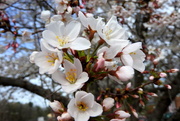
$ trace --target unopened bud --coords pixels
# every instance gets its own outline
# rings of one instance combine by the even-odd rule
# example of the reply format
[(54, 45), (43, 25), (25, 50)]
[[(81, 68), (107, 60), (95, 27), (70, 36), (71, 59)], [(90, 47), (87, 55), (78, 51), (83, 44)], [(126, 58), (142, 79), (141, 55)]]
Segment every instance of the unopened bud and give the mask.
[(68, 121), (72, 118), (69, 113), (66, 112), (64, 113), (60, 116), (57, 117), (57, 120), (60, 121)]
[(167, 77), (167, 74), (162, 72), (162, 73), (159, 74), (160, 77), (163, 78)]
[(139, 88), (138, 91), (139, 94), (143, 94), (143, 89), (141, 88)]
[(45, 10), (41, 12), (41, 18), (43, 21), (47, 21), (50, 17), (51, 12), (49, 10)]
[(171, 89), (173, 88), (169, 85), (164, 85), (167, 89)]
[(179, 69), (171, 69), (167, 72), (174, 73), (175, 73), (179, 71)]
[(149, 80), (153, 81), (151, 80), (154, 80), (154, 76), (150, 76), (149, 79)]
[(131, 86), (131, 82), (129, 82), (126, 86), (126, 87), (128, 90)]
[(103, 101), (103, 105), (104, 111), (108, 111), (110, 109), (114, 106), (114, 99), (109, 97), (105, 98)]
[(53, 111), (57, 113), (62, 113), (64, 111), (64, 107), (63, 104), (58, 101), (54, 100), (54, 102), (50, 102), (49, 104)]
[(121, 106), (122, 105), (118, 102), (116, 102), (116, 108), (120, 108)]
[(146, 93), (149, 95), (154, 97), (158, 97), (159, 96), (155, 93)]
[(141, 100), (140, 99), (140, 103), (144, 108), (145, 105), (143, 101)]
[(119, 118), (122, 119), (130, 117), (130, 114), (125, 112), (126, 111), (120, 110), (119, 110), (115, 112), (115, 116), (116, 115), (118, 116), (115, 118)]
[(139, 96), (137, 95), (130, 95), (134, 98), (139, 98)]

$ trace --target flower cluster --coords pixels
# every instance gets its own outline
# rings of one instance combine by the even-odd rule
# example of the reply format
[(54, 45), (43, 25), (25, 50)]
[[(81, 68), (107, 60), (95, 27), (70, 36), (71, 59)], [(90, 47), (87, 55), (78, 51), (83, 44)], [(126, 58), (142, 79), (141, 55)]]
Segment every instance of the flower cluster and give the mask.
[[(41, 47), (41, 51), (39, 52), (36, 51), (31, 54), (30, 59), (31, 62), (36, 64), (39, 68), (39, 73), (42, 74), (46, 73), (48, 74), (52, 74), (52, 79), (56, 82), (60, 84), (64, 92), (68, 93), (72, 93), (76, 92), (74, 97), (69, 103), (67, 107), (67, 112), (62, 108), (61, 104), (56, 101), (50, 104), (54, 111), (59, 113), (62, 115), (57, 118), (59, 121), (70, 120), (74, 118), (75, 121), (87, 121), (91, 117), (95, 117), (101, 115), (103, 111), (107, 111), (111, 109), (114, 105), (114, 99), (109, 97), (104, 100), (102, 105), (96, 102), (93, 94), (87, 92), (86, 88), (88, 85), (88, 83), (95, 82), (95, 80), (101, 80), (108, 77), (120, 84), (125, 81), (132, 79), (134, 74), (134, 69), (142, 73), (145, 69), (143, 62), (145, 59), (145, 55), (142, 50), (142, 42), (132, 43), (128, 40), (128, 35), (127, 33), (118, 22), (118, 18), (116, 16), (112, 16), (106, 24), (101, 17), (95, 18), (92, 15), (83, 13), (82, 11), (77, 12), (77, 16), (76, 20), (66, 14), (72, 14), (73, 9), (68, 7), (68, 1), (64, 0), (56, 0), (58, 14), (51, 17), (49, 11), (42, 11), (41, 16), (42, 20), (46, 21), (46, 30), (42, 31)], [(131, 115), (126, 112), (120, 110), (113, 113), (120, 116), (113, 117), (112, 121), (115, 120), (124, 120)]]

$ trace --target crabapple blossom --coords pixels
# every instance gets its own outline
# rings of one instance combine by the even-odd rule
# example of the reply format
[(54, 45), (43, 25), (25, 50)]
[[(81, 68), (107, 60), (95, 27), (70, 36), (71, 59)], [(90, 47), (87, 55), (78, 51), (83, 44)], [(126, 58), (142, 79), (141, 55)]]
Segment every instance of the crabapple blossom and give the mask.
[(101, 115), (103, 111), (101, 105), (94, 101), (94, 97), (93, 94), (85, 92), (86, 91), (77, 91), (75, 95), (75, 98), (71, 99), (71, 100), (68, 105), (68, 110), (67, 110), (70, 115), (76, 120), (74, 121), (89, 121), (87, 120), (91, 117), (95, 117)]
[(71, 93), (77, 90), (78, 89), (80, 89), (86, 81), (88, 81), (89, 78), (87, 73), (86, 72), (82, 72), (82, 66), (80, 60), (76, 58), (74, 58), (74, 64), (67, 60), (64, 60), (63, 66), (64, 64), (65, 73), (62, 72), (58, 70), (52, 74), (52, 78), (57, 82), (61, 84), (63, 90), (68, 93)]
[(145, 69), (145, 64), (144, 66), (143, 62), (145, 59), (145, 54), (140, 50), (142, 47), (142, 43), (140, 42), (136, 42), (138, 43), (134, 43), (127, 46), (122, 50), (122, 54), (121, 57), (120, 57), (124, 65), (133, 67), (135, 69), (141, 72), (143, 72)]
[(39, 66), (39, 73), (42, 74), (46, 73), (51, 74), (55, 72), (59, 67), (62, 62), (63, 57), (62, 56), (62, 52), (57, 49), (54, 49), (49, 46), (43, 39), (41, 42), (41, 50), (42, 50), (41, 52), (37, 52), (36, 54), (36, 52), (32, 53), (31, 58), (30, 58), (32, 62), (34, 59), (34, 63), (38, 66)]
[(119, 23), (118, 24), (117, 18), (116, 16), (112, 16), (109, 21), (108, 21), (106, 25), (104, 24), (106, 23), (102, 22), (102, 19), (99, 19), (96, 27), (98, 33), (101, 38), (105, 40), (108, 45), (114, 45), (114, 43), (119, 44), (123, 44), (124, 46), (128, 44), (129, 40), (128, 39), (127, 41), (128, 37), (125, 30), (123, 29)]
[(103, 100), (103, 104), (102, 104), (105, 111), (109, 110), (110, 109), (114, 106), (114, 99), (110, 97), (108, 97)]
[(85, 50), (90, 48), (91, 44), (88, 40), (82, 37), (77, 37), (79, 33), (81, 28), (81, 24), (80, 23), (76, 21), (72, 21), (65, 26), (63, 22), (59, 21), (52, 21), (51, 23), (47, 25), (47, 30), (43, 31), (42, 35), (43, 37), (47, 42), (47, 43), (56, 48), (61, 49), (66, 48), (70, 48), (76, 50)]

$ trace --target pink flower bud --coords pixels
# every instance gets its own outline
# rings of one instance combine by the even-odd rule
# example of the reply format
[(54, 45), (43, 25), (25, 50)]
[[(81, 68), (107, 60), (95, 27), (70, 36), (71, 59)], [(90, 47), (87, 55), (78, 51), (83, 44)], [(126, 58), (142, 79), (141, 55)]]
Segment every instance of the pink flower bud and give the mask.
[(54, 100), (54, 102), (50, 102), (49, 104), (53, 111), (57, 113), (62, 113), (64, 111), (64, 107), (63, 104), (58, 101)]
[(104, 111), (108, 111), (110, 109), (114, 106), (114, 99), (109, 97), (107, 99), (106, 97), (103, 101), (103, 105)]
[(149, 95), (154, 97), (158, 97), (159, 96), (155, 93), (146, 93)]
[(103, 58), (99, 58), (101, 59), (98, 59), (97, 63), (95, 65), (95, 71), (99, 71), (97, 70), (101, 69), (105, 67), (105, 59)]
[(120, 108), (121, 106), (122, 105), (118, 102), (116, 102), (116, 108)]
[(126, 86), (126, 87), (128, 90), (131, 86), (131, 82), (129, 82)]
[(169, 85), (164, 85), (167, 89), (171, 89), (173, 88)]
[(128, 80), (133, 78), (134, 74), (134, 69), (132, 67), (128, 66), (123, 66), (119, 68), (116, 73), (117, 74), (117, 78), (121, 80), (122, 81), (128, 81)]
[(50, 17), (51, 12), (49, 10), (45, 10), (41, 12), (41, 18), (43, 21), (47, 21)]
[(130, 95), (134, 98), (139, 98), (139, 96), (137, 95)]
[(57, 120), (60, 121), (68, 121), (72, 118), (69, 113), (65, 112), (62, 114), (62, 115), (57, 117)]
[(179, 71), (179, 69), (171, 69), (170, 71), (171, 73), (175, 73)]
[(149, 79), (149, 80), (153, 81), (151, 80), (154, 80), (154, 76), (150, 76)]
[(160, 77), (163, 78), (167, 77), (167, 74), (162, 72), (162, 73), (159, 74)]
[(130, 117), (130, 114), (125, 112), (126, 111), (120, 110), (119, 110), (114, 113), (118, 116), (115, 118), (120, 118), (121, 119)]

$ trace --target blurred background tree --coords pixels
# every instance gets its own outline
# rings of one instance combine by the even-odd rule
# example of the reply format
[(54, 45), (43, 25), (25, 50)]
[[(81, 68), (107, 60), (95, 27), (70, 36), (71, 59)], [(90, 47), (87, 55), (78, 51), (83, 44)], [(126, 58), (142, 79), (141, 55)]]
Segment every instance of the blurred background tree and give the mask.
[[(60, 86), (55, 83), (48, 74), (40, 75), (38, 71), (38, 67), (34, 64), (30, 63), (29, 58), (30, 54), (34, 51), (40, 51), (39, 42), (41, 37), (41, 33), (44, 29), (45, 23), (40, 18), (41, 10), (50, 10), (52, 15), (56, 13), (55, 5), (52, 0), (0, 0), (0, 28), (1, 32), (0, 45), (0, 71), (1, 69), (0, 78), (1, 89), (0, 94), (1, 100), (19, 100), (22, 96), (17, 94), (21, 93), (26, 99), (23, 94), (28, 91), (28, 94), (32, 93), (32, 97), (35, 94), (51, 101), (55, 99), (60, 101), (66, 104), (71, 96), (63, 93)], [(170, 71), (171, 69), (180, 67), (179, 59), (180, 55), (179, 51), (180, 49), (180, 0), (107, 0), (107, 5), (101, 0), (69, 0), (74, 10), (74, 17), (77, 9), (81, 9), (86, 12), (93, 13), (95, 17), (99, 16), (103, 17), (107, 20), (113, 15), (117, 15), (119, 23), (121, 23), (123, 27), (127, 29), (129, 35), (129, 39), (133, 42), (141, 41), (143, 44), (143, 50), (146, 54), (146, 70), (149, 74), (144, 74), (136, 72), (134, 79), (132, 80), (133, 88), (150, 81), (149, 77), (153, 75), (153, 72), (159, 72)], [(148, 117), (148, 121), (159, 121), (163, 119), (163, 115), (167, 112), (170, 105), (174, 100), (180, 91), (180, 72), (168, 74), (166, 78), (161, 79), (158, 84), (151, 84), (144, 87), (144, 90), (157, 93), (158, 97), (149, 99), (149, 101), (142, 100), (145, 106), (140, 106), (139, 104), (141, 100), (130, 100), (129, 103), (133, 104), (139, 114)], [(104, 82), (100, 81), (96, 86), (92, 85), (91, 88), (92, 92), (95, 92), (96, 96), (100, 96), (99, 91), (102, 90), (113, 87), (112, 89), (118, 87), (116, 83), (108, 81)], [(165, 85), (169, 85), (173, 88), (169, 91)], [(134, 121), (139, 120), (132, 115), (131, 120)], [(179, 113), (178, 110), (174, 112)], [(97, 86), (99, 88), (93, 88)], [(171, 119), (173, 121), (173, 115)]]

